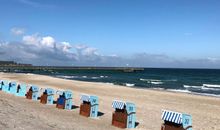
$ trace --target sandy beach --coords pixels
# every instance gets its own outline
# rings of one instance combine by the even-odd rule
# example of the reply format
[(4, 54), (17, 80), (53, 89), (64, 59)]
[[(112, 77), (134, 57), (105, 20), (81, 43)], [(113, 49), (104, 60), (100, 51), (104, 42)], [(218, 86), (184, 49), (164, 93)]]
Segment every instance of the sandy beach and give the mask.
[(49, 87), (63, 90), (68, 89), (73, 91), (74, 97), (73, 101), (76, 106), (80, 106), (80, 94), (84, 93), (98, 96), (100, 100), (99, 111), (103, 113), (96, 119), (83, 117), (79, 115), (79, 108), (74, 108), (72, 111), (56, 109), (54, 105), (44, 105), (39, 103), (39, 101), (33, 101), (7, 94), (1, 91), (0, 94), (0, 130), (24, 130), (28, 129), (41, 130), (59, 130), (63, 129), (70, 130), (115, 130), (120, 129), (111, 125), (111, 120), (113, 109), (110, 105), (114, 99), (129, 101), (135, 103), (137, 108), (137, 122), (139, 123), (135, 129), (140, 130), (159, 130), (162, 122), (161, 117), (161, 110), (166, 109), (191, 114), (193, 118), (193, 130), (220, 130), (220, 98), (188, 94), (184, 93), (177, 93), (143, 89), (138, 89), (102, 83), (96, 83), (77, 81), (62, 79), (46, 76), (30, 74), (22, 74), (0, 73), (0, 79), (15, 81), (24, 83), (37, 85), (40, 87)]

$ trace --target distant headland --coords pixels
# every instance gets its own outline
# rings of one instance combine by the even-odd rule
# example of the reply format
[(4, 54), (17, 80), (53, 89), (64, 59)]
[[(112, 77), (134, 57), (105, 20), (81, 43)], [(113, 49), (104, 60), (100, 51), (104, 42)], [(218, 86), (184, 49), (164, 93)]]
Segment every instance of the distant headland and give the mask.
[(144, 69), (145, 68), (137, 67), (102, 67), (86, 66), (35, 66), (31, 64), (18, 63), (14, 61), (0, 61), (0, 71), (7, 72), (13, 72), (21, 70), (24, 71), (28, 71), (41, 70), (114, 70), (126, 72), (130, 72), (143, 71)]

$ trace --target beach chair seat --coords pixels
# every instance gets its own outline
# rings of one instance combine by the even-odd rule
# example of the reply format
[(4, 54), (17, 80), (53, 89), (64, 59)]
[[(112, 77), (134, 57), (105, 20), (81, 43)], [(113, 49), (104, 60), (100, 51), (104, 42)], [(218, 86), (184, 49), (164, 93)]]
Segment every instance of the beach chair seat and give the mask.
[(124, 112), (117, 110), (112, 114), (112, 124), (115, 126), (122, 128), (126, 128), (127, 126), (127, 115), (126, 111)]
[(91, 104), (89, 102), (85, 102), (81, 104), (80, 107), (80, 115), (82, 115), (87, 117), (91, 116), (90, 115)]
[(112, 106), (115, 110), (112, 115), (112, 125), (113, 125), (120, 128), (135, 128), (136, 116), (136, 109), (135, 104), (129, 102), (125, 102), (116, 100), (114, 100), (112, 104)]
[(164, 122), (161, 126), (161, 130), (192, 130), (192, 122), (191, 115), (190, 115), (183, 113), (176, 112), (172, 111), (164, 110), (162, 111), (162, 115), (161, 119), (165, 121)]
[(28, 99), (32, 99), (32, 92), (33, 94), (32, 90), (29, 90), (26, 95), (27, 100)]
[(59, 97), (61, 98), (58, 98), (56, 107), (60, 109), (64, 109), (65, 107), (65, 98), (63, 97)]
[(45, 104), (51, 104), (49, 105), (53, 104), (54, 99), (53, 101), (54, 95), (54, 90), (50, 88), (47, 88), (47, 90), (46, 88), (40, 98), (40, 103)]
[(87, 117), (92, 117), (94, 118), (98, 116), (98, 104), (99, 106), (98, 101), (98, 97), (96, 96), (87, 95), (83, 94), (85, 95), (81, 95), (80, 101), (81, 99), (80, 110), (80, 115)]
[(72, 108), (72, 97), (73, 95), (71, 91), (64, 91), (59, 97), (57, 100), (57, 102), (56, 107), (60, 109), (64, 109), (71, 110)]

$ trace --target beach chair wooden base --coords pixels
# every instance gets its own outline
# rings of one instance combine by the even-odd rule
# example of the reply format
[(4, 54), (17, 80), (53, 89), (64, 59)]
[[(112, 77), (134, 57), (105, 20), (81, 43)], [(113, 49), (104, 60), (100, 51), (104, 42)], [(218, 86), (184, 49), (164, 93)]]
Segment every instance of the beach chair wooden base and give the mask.
[(47, 96), (48, 98), (47, 94), (43, 94), (40, 99), (40, 103), (45, 104), (47, 104)]
[(161, 126), (161, 130), (186, 130), (181, 126), (175, 126), (166, 124), (162, 124)]
[(112, 116), (112, 125), (120, 128), (126, 128), (127, 124), (127, 114), (126, 113), (118, 112), (114, 112)]
[(80, 106), (80, 115), (87, 117), (91, 116), (90, 115), (90, 113), (91, 105), (89, 104), (83, 104), (83, 102)]
[(28, 91), (26, 95), (27, 100), (28, 99), (32, 99), (32, 96), (33, 92), (32, 91)]
[(64, 106), (66, 105), (62, 105), (58, 104), (57, 103), (56, 108), (60, 109), (64, 109)]

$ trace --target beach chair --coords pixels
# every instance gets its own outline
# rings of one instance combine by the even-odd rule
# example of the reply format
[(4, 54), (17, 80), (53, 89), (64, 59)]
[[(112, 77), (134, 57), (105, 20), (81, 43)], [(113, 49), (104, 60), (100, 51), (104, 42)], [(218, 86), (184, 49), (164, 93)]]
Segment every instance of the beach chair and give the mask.
[(191, 115), (190, 115), (183, 113), (175, 112), (173, 111), (164, 110), (163, 109), (161, 118), (164, 122), (161, 126), (161, 130), (192, 130), (192, 119)]
[(98, 101), (98, 97), (96, 96), (82, 94), (80, 100), (81, 100), (80, 111), (80, 115), (82, 115), (88, 117), (92, 117), (94, 118), (98, 116), (98, 104), (99, 106)]
[(7, 90), (7, 92), (11, 94), (16, 94), (17, 90), (17, 83), (15, 82), (9, 82), (8, 92)]
[(136, 118), (136, 109), (135, 104), (129, 102), (125, 102), (116, 100), (114, 100), (112, 104), (112, 106), (115, 110), (112, 115), (112, 125), (117, 126), (115, 127), (126, 128), (135, 128)]
[(42, 95), (41, 94), (40, 102), (43, 104), (47, 104), (52, 105), (54, 100), (54, 90), (50, 88), (46, 88), (48, 89), (45, 89)]
[(4, 85), (4, 81), (2, 80), (0, 80), (0, 91), (2, 91), (2, 86)]
[(9, 88), (9, 82), (5, 80), (3, 80), (1, 84), (2, 90), (2, 91), (7, 92), (8, 92)]
[(37, 101), (38, 100), (39, 88), (36, 86), (31, 86), (28, 91), (26, 95), (26, 96), (27, 99), (31, 99)]
[(57, 104), (56, 107), (60, 109), (64, 109), (71, 110), (72, 108), (72, 99), (73, 95), (72, 91), (66, 91), (62, 92), (62, 93), (57, 100)]
[(16, 96), (25, 97), (27, 89), (27, 88), (26, 84), (21, 84), (20, 82), (17, 86), (17, 89), (15, 94)]

